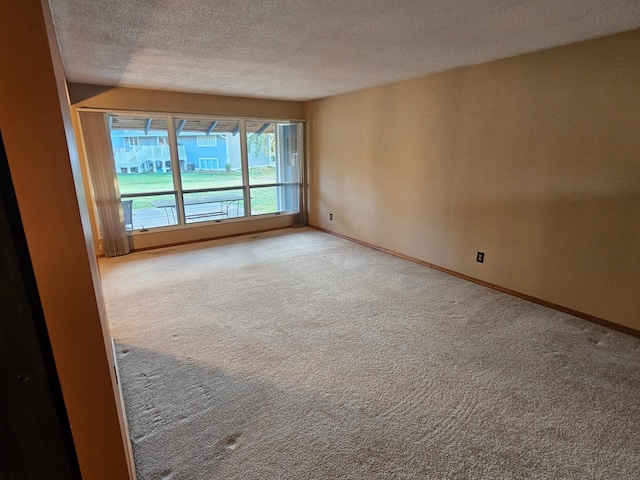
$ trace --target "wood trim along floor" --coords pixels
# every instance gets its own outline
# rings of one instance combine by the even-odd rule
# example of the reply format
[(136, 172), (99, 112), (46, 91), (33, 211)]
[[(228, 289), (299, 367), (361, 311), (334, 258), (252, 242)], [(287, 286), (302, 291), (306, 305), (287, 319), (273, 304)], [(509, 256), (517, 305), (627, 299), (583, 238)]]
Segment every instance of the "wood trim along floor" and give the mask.
[(541, 299), (487, 282), (416, 258), (412, 257), (350, 237), (314, 225), (308, 224), (309, 227), (353, 242), (400, 258), (414, 262), (419, 264), (475, 283), (549, 308), (613, 329), (636, 337), (640, 337), (640, 331), (632, 328), (609, 321), (583, 312), (578, 311)]
[[(281, 226), (277, 227), (253, 231), (237, 233), (190, 240), (170, 243), (139, 248), (135, 249), (131, 249), (131, 253), (153, 250), (162, 248), (173, 247), (216, 240), (236, 237), (241, 236), (253, 235), (290, 228), (296, 228), (293, 226)], [(96, 255), (96, 258), (106, 258), (106, 254), (103, 253)]]

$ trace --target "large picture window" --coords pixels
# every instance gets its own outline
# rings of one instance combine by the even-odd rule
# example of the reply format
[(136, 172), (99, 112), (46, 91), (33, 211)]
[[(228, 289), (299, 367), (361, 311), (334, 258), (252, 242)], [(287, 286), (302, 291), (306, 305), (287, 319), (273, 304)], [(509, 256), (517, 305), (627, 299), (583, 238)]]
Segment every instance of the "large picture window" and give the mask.
[(257, 216), (299, 213), (300, 208), (302, 123), (265, 120), (228, 119), (224, 118), (149, 114), (109, 113), (108, 119), (116, 178), (125, 218), (125, 228), (130, 231), (144, 231), (157, 228), (177, 228), (196, 223), (246, 219)]

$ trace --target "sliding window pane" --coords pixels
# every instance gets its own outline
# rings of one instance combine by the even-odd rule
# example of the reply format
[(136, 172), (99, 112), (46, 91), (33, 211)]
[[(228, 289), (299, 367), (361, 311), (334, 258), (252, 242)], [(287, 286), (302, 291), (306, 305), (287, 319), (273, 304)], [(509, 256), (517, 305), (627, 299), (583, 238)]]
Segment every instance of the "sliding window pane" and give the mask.
[(184, 199), (186, 222), (191, 223), (210, 221), (219, 221), (224, 219), (242, 217), (244, 216), (244, 198), (242, 189), (235, 189), (233, 190), (228, 190), (212, 192), (185, 193), (183, 197)]
[(213, 118), (176, 118), (175, 122), (178, 142), (178, 149), (183, 152), (186, 162), (185, 168), (182, 172), (182, 188), (186, 191), (190, 190), (232, 187), (239, 187), (243, 185), (242, 172), (242, 165), (240, 145), (239, 122), (231, 120), (217, 120)]
[(247, 131), (247, 151), (249, 171), (249, 181), (251, 185), (260, 185), (291, 182), (295, 183), (299, 182), (298, 145), (302, 145), (298, 140), (298, 126), (294, 123), (279, 123), (264, 121), (248, 121), (246, 125)]
[(110, 132), (115, 166), (121, 195), (170, 191), (174, 191), (170, 148), (168, 142), (166, 117), (114, 115), (114, 114), (109, 117)]
[(152, 228), (176, 225), (178, 224), (178, 217), (176, 211), (176, 199), (174, 194), (167, 194), (165, 195), (153, 195), (133, 197), (129, 197), (123, 196), (121, 200), (123, 208), (125, 221), (125, 228), (128, 230), (140, 230)]
[(299, 185), (294, 184), (292, 185), (285, 185), (273, 187), (253, 187), (250, 189), (251, 195), (251, 215), (288, 212), (293, 213), (299, 211)]

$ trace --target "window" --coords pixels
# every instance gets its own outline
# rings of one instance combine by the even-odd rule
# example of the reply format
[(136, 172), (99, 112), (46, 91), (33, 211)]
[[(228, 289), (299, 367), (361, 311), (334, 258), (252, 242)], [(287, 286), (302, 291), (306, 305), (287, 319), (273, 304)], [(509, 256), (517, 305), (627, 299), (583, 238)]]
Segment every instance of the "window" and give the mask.
[(199, 163), (199, 169), (202, 170), (218, 170), (219, 168), (218, 158), (206, 158), (200, 157), (198, 161)]
[(301, 125), (294, 123), (273, 123), (248, 121), (246, 125), (248, 165), (252, 215), (258, 215), (271, 213), (294, 212), (299, 211), (300, 179), (298, 139), (301, 135)]
[(217, 136), (215, 135), (198, 135), (197, 138), (197, 145), (200, 146), (217, 146)]
[[(176, 201), (176, 190), (170, 166), (171, 153), (168, 144), (167, 119), (163, 117), (151, 117), (116, 115), (110, 115), (110, 128), (112, 148), (120, 195), (123, 202), (131, 200), (130, 209), (131, 221), (126, 224), (129, 229), (135, 230), (169, 226), (179, 224), (175, 215)], [(136, 149), (128, 149), (132, 144), (136, 145)]]
[(242, 219), (250, 219), (258, 215), (273, 215), (299, 212), (301, 187), (299, 163), (299, 149), (302, 142), (302, 124), (297, 122), (233, 119), (199, 116), (119, 113), (109, 115), (112, 150), (119, 191), (123, 203), (127, 202), (127, 228), (135, 231), (161, 227), (181, 228), (194, 223)]
[[(185, 212), (185, 224), (232, 218), (244, 217), (244, 193), (243, 162), (241, 153), (240, 136), (241, 121), (235, 120), (200, 117), (179, 117), (174, 120), (179, 145), (185, 146), (187, 163), (196, 167), (181, 174), (181, 188), (184, 196)], [(215, 145), (211, 144), (211, 139), (216, 139)], [(206, 149), (200, 148), (206, 144)], [(204, 152), (209, 155), (199, 155)], [(210, 155), (215, 152), (216, 157)]]

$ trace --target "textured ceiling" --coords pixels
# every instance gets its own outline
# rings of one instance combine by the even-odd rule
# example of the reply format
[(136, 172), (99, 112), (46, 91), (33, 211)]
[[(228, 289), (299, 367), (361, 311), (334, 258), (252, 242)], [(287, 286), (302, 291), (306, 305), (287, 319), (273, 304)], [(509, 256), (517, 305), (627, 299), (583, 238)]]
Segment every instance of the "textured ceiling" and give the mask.
[(280, 99), (308, 100), (543, 49), (640, 27), (640, 0), (246, 0), (50, 0), (56, 30), (69, 82)]

